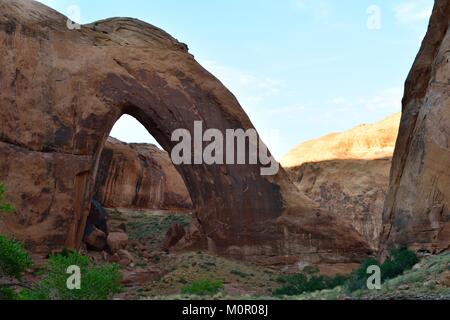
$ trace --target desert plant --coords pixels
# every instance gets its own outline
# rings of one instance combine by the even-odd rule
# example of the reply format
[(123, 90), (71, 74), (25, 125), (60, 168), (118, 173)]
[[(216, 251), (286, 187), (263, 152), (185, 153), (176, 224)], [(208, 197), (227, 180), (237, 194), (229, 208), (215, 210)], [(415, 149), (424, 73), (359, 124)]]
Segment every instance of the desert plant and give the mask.
[(376, 265), (380, 267), (382, 275), (382, 283), (388, 280), (403, 274), (405, 271), (410, 270), (413, 266), (419, 262), (417, 255), (413, 252), (407, 249), (394, 249), (390, 251), (389, 258), (382, 264), (374, 259), (365, 259), (358, 268), (353, 271), (349, 279), (345, 284), (346, 289), (350, 293), (361, 289), (365, 289), (367, 285), (367, 280), (369, 276), (367, 270), (369, 266)]
[[(88, 257), (79, 254), (75, 252), (66, 252), (60, 254), (51, 256), (48, 261), (43, 279), (36, 283), (31, 290), (25, 290), (21, 292), (20, 298), (27, 300), (104, 300), (109, 299), (116, 293), (121, 291), (120, 279), (121, 277), (118, 265), (110, 265), (96, 266), (92, 265)], [(69, 266), (79, 266), (81, 273), (81, 288), (72, 290), (68, 289), (66, 283), (69, 275), (66, 272)]]
[(15, 292), (11, 287), (14, 286), (21, 286), (20, 281), (23, 273), (32, 265), (32, 261), (29, 255), (23, 248), (22, 244), (14, 240), (7, 239), (5, 236), (0, 235), (0, 300), (11, 300), (16, 297)]
[(390, 258), (383, 263), (381, 267), (382, 273), (382, 277), (383, 281), (396, 277), (402, 274), (406, 271), (411, 269), (413, 266), (419, 262), (419, 259), (415, 253), (409, 250), (405, 249), (393, 249), (390, 253)]
[(345, 283), (344, 288), (350, 293), (367, 287), (367, 280), (369, 276), (367, 272), (368, 267), (375, 265), (376, 266), (380, 266), (380, 264), (376, 259), (370, 258), (362, 261), (359, 267), (352, 272), (349, 278)]
[(13, 206), (12, 205), (8, 203), (4, 203), (4, 198), (6, 191), (6, 186), (5, 188), (4, 184), (0, 183), (0, 213), (9, 213), (14, 211), (15, 210)]
[(28, 254), (23, 248), (22, 244), (14, 240), (7, 239), (5, 236), (0, 235), (0, 276), (9, 277), (20, 279), (23, 272), (32, 265), (32, 261)]
[(188, 285), (183, 286), (181, 290), (182, 294), (202, 296), (213, 295), (217, 294), (224, 286), (223, 282), (221, 281), (199, 280), (200, 281), (195, 281)]
[(348, 277), (339, 275), (332, 277), (318, 275), (314, 272), (308, 273), (303, 272), (298, 274), (293, 275), (283, 276), (277, 280), (284, 285), (273, 292), (275, 296), (288, 296), (299, 295), (304, 293), (336, 288), (336, 287), (341, 286), (347, 281)]

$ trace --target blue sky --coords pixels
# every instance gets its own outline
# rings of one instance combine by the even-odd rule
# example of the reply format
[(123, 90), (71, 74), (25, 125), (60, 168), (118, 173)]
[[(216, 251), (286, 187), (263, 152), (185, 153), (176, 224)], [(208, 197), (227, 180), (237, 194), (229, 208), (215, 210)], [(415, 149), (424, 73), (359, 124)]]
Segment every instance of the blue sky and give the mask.
[[(138, 18), (162, 28), (179, 40), (189, 45), (190, 51), (202, 65), (215, 75), (235, 94), (275, 156), (278, 160), (290, 149), (299, 143), (332, 132), (345, 130), (362, 123), (371, 123), (400, 110), (404, 82), (425, 34), (433, 3), (431, 0), (191, 0), (42, 0), (42, 2), (67, 15), (72, 13), (70, 6), (79, 7), (81, 24), (113, 16), (125, 16)], [(113, 130), (112, 135), (128, 142), (154, 142), (143, 127), (136, 126), (133, 120), (121, 118)]]

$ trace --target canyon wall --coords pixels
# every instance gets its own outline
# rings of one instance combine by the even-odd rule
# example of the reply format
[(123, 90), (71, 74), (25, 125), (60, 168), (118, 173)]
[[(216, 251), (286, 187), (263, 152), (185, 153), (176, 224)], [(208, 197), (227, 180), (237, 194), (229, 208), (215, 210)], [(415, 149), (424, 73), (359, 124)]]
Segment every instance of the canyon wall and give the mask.
[[(283, 163), (288, 164), (295, 164), (295, 166), (287, 168), (287, 172), (296, 186), (322, 208), (344, 219), (353, 225), (374, 250), (378, 250), (379, 236), (381, 231), (383, 207), (389, 184), (389, 174), (391, 166), (391, 159), (395, 145), (401, 114), (396, 113), (372, 125), (362, 125), (342, 133), (337, 133), (303, 143), (293, 150), (284, 158)], [(312, 158), (316, 162), (309, 162)]]
[(107, 141), (100, 160), (95, 189), (95, 197), (104, 207), (113, 208), (124, 208), (178, 210), (187, 210), (192, 209), (192, 203), (187, 189), (182, 178), (171, 162), (168, 154), (157, 147), (149, 144), (127, 144), (110, 137)]
[(433, 252), (438, 252), (450, 249), (450, 32), (449, 28), (450, 16), (450, 0), (436, 0), (428, 31), (406, 82), (400, 130), (394, 155), (389, 188), (383, 215), (383, 226), (381, 239), (382, 247), (381, 256), (386, 256), (391, 247), (406, 246), (412, 249)]

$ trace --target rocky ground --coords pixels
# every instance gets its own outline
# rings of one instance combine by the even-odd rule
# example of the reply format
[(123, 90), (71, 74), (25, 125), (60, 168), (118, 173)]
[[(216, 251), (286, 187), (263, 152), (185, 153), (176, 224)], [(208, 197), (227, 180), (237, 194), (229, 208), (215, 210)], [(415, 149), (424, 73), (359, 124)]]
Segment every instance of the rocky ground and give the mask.
[[(173, 229), (174, 224), (185, 228), (190, 224), (191, 213), (183, 212), (116, 210), (110, 210), (109, 224), (113, 233), (118, 232), (128, 235), (127, 245), (124, 250), (129, 259), (120, 261), (124, 291), (113, 298), (119, 300), (224, 299), (260, 299), (329, 300), (367, 299), (371, 300), (388, 299), (393, 300), (414, 299), (425, 300), (450, 299), (450, 253), (425, 257), (411, 270), (398, 277), (385, 282), (380, 291), (361, 290), (350, 294), (342, 287), (283, 298), (273, 296), (273, 291), (281, 286), (278, 280), (280, 276), (293, 273), (293, 269), (285, 270), (232, 260), (202, 252), (171, 253), (161, 249), (167, 239), (167, 231)], [(218, 293), (211, 296), (195, 296), (182, 294), (182, 287), (199, 280), (218, 281), (223, 282), (223, 287)], [(98, 264), (110, 263), (114, 256), (109, 252), (85, 252)], [(40, 277), (39, 267), (45, 263), (45, 259), (34, 257), (37, 267), (24, 277), (27, 283), (37, 282)]]
[(378, 291), (363, 290), (357, 291), (350, 295), (346, 294), (343, 288), (339, 287), (332, 290), (327, 290), (305, 294), (294, 298), (301, 300), (330, 300), (351, 299), (374, 300), (446, 300), (450, 299), (450, 252), (446, 254), (424, 257), (420, 263), (416, 265), (413, 269), (396, 278), (389, 280), (382, 285), (382, 289)]
[[(112, 210), (110, 214), (110, 222), (112, 229), (122, 228), (125, 223), (129, 239), (128, 249), (133, 257), (133, 263), (123, 268), (125, 291), (115, 299), (190, 299), (195, 297), (180, 294), (184, 285), (200, 280), (221, 281), (225, 284), (223, 288), (213, 299), (274, 299), (272, 292), (281, 285), (277, 280), (280, 275), (284, 274), (283, 270), (265, 267), (239, 261), (235, 261), (201, 252), (169, 253), (161, 250), (165, 240), (167, 230), (174, 224), (188, 227), (190, 220), (190, 213), (164, 212), (160, 211), (142, 212), (136, 212), (128, 210)], [(380, 291), (358, 291), (350, 295), (346, 293), (344, 289), (339, 287), (332, 290), (326, 290), (288, 298), (302, 300), (319, 299), (450, 299), (450, 253), (441, 255), (425, 257), (410, 271), (401, 276), (386, 282)]]

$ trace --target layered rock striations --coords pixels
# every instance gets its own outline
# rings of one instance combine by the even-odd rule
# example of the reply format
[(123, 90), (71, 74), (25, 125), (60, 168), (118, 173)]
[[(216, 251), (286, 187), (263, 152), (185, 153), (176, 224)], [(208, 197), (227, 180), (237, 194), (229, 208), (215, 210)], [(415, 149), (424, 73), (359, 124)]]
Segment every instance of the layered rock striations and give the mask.
[(358, 160), (369, 160), (392, 157), (398, 132), (401, 113), (396, 113), (374, 124), (363, 124), (345, 132), (337, 133), (333, 133), (317, 139), (305, 142), (297, 146), (293, 149), (281, 160), (281, 164), (286, 168), (299, 166), (305, 163), (332, 160), (349, 160), (353, 159)]
[[(294, 163), (298, 166), (287, 168), (287, 172), (296, 186), (322, 208), (346, 220), (354, 226), (375, 251), (378, 247), (381, 228), (383, 207), (389, 183), (389, 174), (391, 166), (391, 160), (400, 120), (400, 114), (394, 114), (381, 121), (371, 125), (362, 125), (343, 133), (330, 135), (302, 144), (284, 158), (287, 163)], [(377, 156), (383, 156), (383, 158), (366, 160)], [(314, 158), (316, 162), (306, 162)]]
[(450, 31), (449, 27), (450, 17), (450, 0), (436, 0), (428, 30), (417, 57), (406, 81), (400, 130), (394, 155), (389, 189), (383, 215), (383, 226), (381, 240), (383, 257), (387, 254), (391, 247), (406, 246), (412, 249), (437, 252), (450, 249)]
[(109, 138), (102, 153), (98, 170), (94, 197), (104, 206), (110, 208), (127, 208), (173, 210), (188, 210), (192, 208), (192, 203), (187, 189), (182, 178), (173, 165), (167, 153), (150, 144), (127, 144), (113, 138)]

